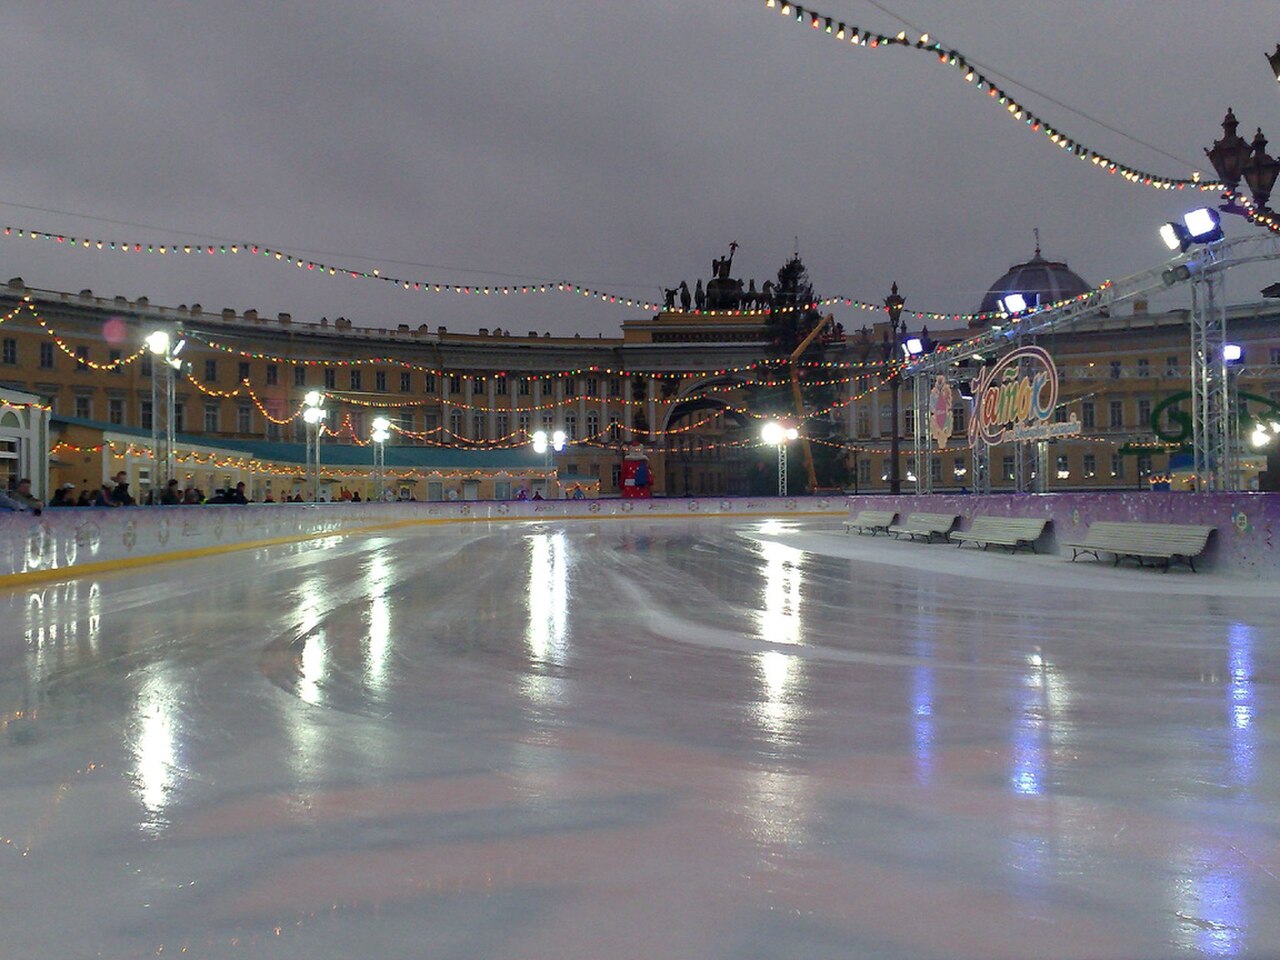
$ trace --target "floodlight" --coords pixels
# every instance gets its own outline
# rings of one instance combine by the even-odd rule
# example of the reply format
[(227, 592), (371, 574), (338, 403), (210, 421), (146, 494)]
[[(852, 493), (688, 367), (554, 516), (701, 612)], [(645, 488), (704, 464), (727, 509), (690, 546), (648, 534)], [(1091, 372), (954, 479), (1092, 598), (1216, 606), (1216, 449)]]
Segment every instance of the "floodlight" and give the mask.
[(384, 429), (376, 429), (372, 432), (371, 437), (372, 441), (376, 443), (384, 443), (391, 437), (388, 431)]
[(384, 432), (388, 430), (390, 426), (390, 422), (388, 418), (380, 415), (374, 418), (371, 425), (374, 431)]
[(538, 430), (533, 433), (532, 438), (533, 448), (536, 453), (545, 453), (548, 448), (548, 436), (546, 432), (542, 430)]
[(763, 425), (761, 432), (761, 438), (766, 444), (775, 445), (781, 444), (785, 438), (786, 432), (782, 425), (774, 421), (769, 421)]
[(1243, 349), (1239, 344), (1229, 343), (1223, 345), (1222, 354), (1223, 361), (1228, 364), (1240, 364), (1243, 360)]
[(1256, 427), (1251, 436), (1252, 445), (1256, 448), (1264, 447), (1270, 441), (1271, 437), (1267, 432), (1260, 427)]
[(567, 437), (566, 433), (562, 430), (556, 430), (552, 433), (551, 440), (551, 444), (554, 451), (561, 452), (565, 448)]
[(1022, 294), (1016, 293), (1007, 294), (1000, 302), (1003, 311), (1009, 314), (1016, 314), (1025, 311), (1028, 306), (1026, 299)]
[(1189, 238), (1185, 229), (1182, 225), (1170, 221), (1159, 228), (1159, 235), (1170, 251), (1184, 251), (1189, 243)]
[(317, 408), (322, 406), (324, 402), (324, 394), (318, 390), (307, 391), (304, 397), (304, 405), (311, 408)]
[(785, 432), (785, 438), (788, 440), (794, 440), (798, 438), (798, 429), (795, 427), (788, 427)]
[(325, 412), (314, 406), (308, 406), (302, 413), (305, 424), (313, 425), (317, 423), (324, 417)]
[(1182, 218), (1190, 240), (1199, 243), (1206, 243), (1221, 239), (1223, 235), (1219, 214), (1208, 206), (1188, 211)]
[(172, 351), (172, 356), (177, 357), (185, 347), (187, 342), (185, 338), (179, 338)]
[(903, 349), (907, 356), (916, 356), (924, 352), (923, 341), (918, 337), (911, 337), (906, 340), (903, 345)]
[(172, 368), (177, 371), (182, 369), (184, 362), (176, 356), (170, 356), (167, 361)]
[(151, 352), (158, 355), (167, 353), (170, 342), (170, 337), (167, 331), (161, 330), (155, 330), (146, 337), (145, 342)]

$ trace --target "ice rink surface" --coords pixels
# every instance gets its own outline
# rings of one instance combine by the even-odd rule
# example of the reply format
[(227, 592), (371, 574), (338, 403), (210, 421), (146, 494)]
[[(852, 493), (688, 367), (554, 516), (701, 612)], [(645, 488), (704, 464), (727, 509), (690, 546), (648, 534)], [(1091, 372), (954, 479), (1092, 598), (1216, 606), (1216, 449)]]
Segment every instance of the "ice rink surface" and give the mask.
[(406, 958), (610, 960), (1280, 956), (1279, 632), (1274, 587), (1225, 579), (843, 536), (837, 522), (711, 519), (450, 526), (249, 551), (0, 594), (0, 950), (2, 958)]

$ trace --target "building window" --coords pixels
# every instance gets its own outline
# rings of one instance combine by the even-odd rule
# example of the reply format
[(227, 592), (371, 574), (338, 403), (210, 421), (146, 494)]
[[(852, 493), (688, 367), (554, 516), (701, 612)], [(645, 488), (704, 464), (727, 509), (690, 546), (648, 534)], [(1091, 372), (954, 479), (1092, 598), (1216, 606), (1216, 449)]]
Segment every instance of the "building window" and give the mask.
[(14, 338), (4, 338), (3, 343), (2, 362), (7, 365), (17, 365), (17, 340)]
[(942, 459), (938, 455), (931, 458), (930, 468), (931, 480), (934, 483), (942, 483)]
[(140, 425), (143, 430), (150, 430), (153, 426), (153, 415), (152, 404), (150, 400), (142, 400), (140, 403)]
[(609, 441), (616, 441), (620, 439), (621, 431), (621, 424), (617, 416), (611, 414), (607, 428), (608, 434)]
[(952, 417), (951, 430), (953, 434), (964, 434), (966, 429), (965, 410), (963, 406), (959, 405), (952, 406)]
[(270, 386), (274, 386), (278, 384), (278, 364), (268, 364), (266, 368), (266, 385)]
[(528, 377), (519, 377), (518, 382), (517, 391), (519, 396), (528, 396), (530, 392), (530, 383)]
[(577, 424), (576, 415), (572, 414), (566, 414), (564, 424), (564, 429), (567, 439), (572, 441), (577, 439)]
[(82, 345), (75, 347), (74, 351), (77, 365), (77, 369), (82, 371), (88, 369), (88, 348)]
[(518, 414), (518, 428), (521, 433), (527, 436), (530, 431), (531, 418), (529, 412), (522, 412)]
[(1146, 378), (1150, 376), (1150, 366), (1148, 358), (1139, 358), (1137, 361), (1137, 376), (1141, 378)]
[(566, 398), (572, 398), (576, 396), (577, 385), (576, 378), (568, 377), (563, 380), (563, 387), (564, 391), (563, 396)]
[(478, 375), (473, 375), (471, 378), (471, 389), (473, 395), (480, 394), (485, 392), (485, 387), (484, 378)]
[(173, 427), (175, 432), (180, 432), (184, 430), (185, 414), (185, 408), (183, 403), (176, 403), (174, 407)]
[(1140, 428), (1145, 428), (1150, 425), (1152, 410), (1152, 403), (1150, 399), (1139, 399), (1137, 403), (1138, 417), (1138, 424)]
[(1111, 476), (1114, 478), (1123, 478), (1124, 474), (1124, 457), (1118, 452), (1111, 453)]
[[(52, 343), (41, 342), (39, 352), (39, 364), (42, 369), (51, 369), (54, 365), (54, 347)], [(143, 354), (143, 376), (150, 376), (150, 358), (148, 354)]]
[(621, 393), (621, 379), (616, 377), (611, 377), (608, 382), (609, 384), (608, 388), (610, 397), (618, 397)]
[(856, 422), (856, 430), (859, 437), (869, 437), (871, 432), (871, 417), (869, 408), (862, 406), (858, 408), (855, 418)]
[(250, 378), (250, 364), (247, 362), (238, 362), (237, 372), (238, 382), (248, 381)]
[(1138, 478), (1144, 478), (1150, 476), (1153, 472), (1153, 463), (1151, 454), (1140, 454), (1137, 459)]
[(586, 381), (586, 394), (590, 397), (597, 397), (599, 392), (598, 382), (598, 378), (592, 377), (588, 377)]
[(1054, 408), (1054, 422), (1061, 423), (1067, 422), (1068, 416), (1067, 406), (1060, 404)]
[(124, 421), (124, 400), (120, 398), (108, 398), (108, 420), (111, 425), (123, 425)]
[(1270, 349), (1270, 364), (1274, 366), (1280, 366), (1280, 348), (1273, 348)]
[(74, 409), (76, 418), (87, 419), (92, 419), (92, 406), (91, 397), (87, 396), (76, 396)]
[(1110, 379), (1117, 380), (1121, 378), (1122, 366), (1120, 361), (1110, 361)]
[(588, 411), (586, 418), (586, 434), (587, 438), (597, 438), (600, 431), (600, 426), (599, 413), (595, 411)]
[(439, 429), (439, 415), (433, 412), (427, 412), (423, 414), (423, 430), (425, 434), (435, 434)]
[(915, 425), (914, 409), (909, 407), (903, 411), (904, 419), (904, 431), (906, 436), (913, 436)]
[(294, 366), (294, 387), (304, 388), (306, 385), (306, 368), (299, 364)]
[(506, 413), (497, 413), (495, 416), (495, 426), (496, 438), (500, 440), (507, 438), (509, 433), (509, 415)]
[(1091, 453), (1083, 455), (1083, 476), (1090, 479), (1096, 477), (1096, 456)]
[(330, 367), (325, 367), (323, 378), (325, 389), (332, 390), (336, 388), (336, 370)]
[(544, 378), (541, 382), (541, 394), (544, 398), (552, 396), (553, 392), (553, 385), (551, 379)]
[(1123, 427), (1123, 403), (1119, 400), (1113, 400), (1109, 402), (1109, 426), (1114, 429)]
[(463, 420), (462, 412), (458, 410), (450, 411), (449, 430), (453, 438), (458, 438), (462, 436)]
[(1084, 401), (1081, 406), (1081, 420), (1083, 429), (1091, 429), (1096, 426), (1095, 405), (1092, 401)]
[(485, 414), (479, 413), (473, 414), (472, 432), (472, 439), (481, 440), (486, 438), (487, 426), (487, 419)]
[(113, 349), (108, 351), (108, 363), (116, 365), (111, 368), (111, 372), (118, 375), (123, 373), (123, 369), (119, 362), (123, 358), (120, 350)]
[(206, 403), (204, 406), (204, 431), (207, 433), (216, 433), (219, 429), (219, 405), (216, 403)]
[(1179, 374), (1179, 364), (1177, 356), (1167, 356), (1166, 360), (1165, 377), (1177, 377)]
[(449, 390), (450, 394), (460, 394), (462, 391), (462, 378), (460, 374), (451, 374), (449, 377)]
[(858, 481), (861, 486), (869, 486), (871, 481), (871, 461), (868, 459), (860, 459), (858, 462)]
[(406, 393), (411, 391), (411, 373), (406, 371), (400, 373), (400, 391)]
[(362, 390), (362, 371), (358, 368), (349, 370), (349, 386), (352, 391), (358, 391)]
[(1059, 479), (1065, 479), (1070, 474), (1069, 461), (1068, 455), (1058, 455), (1056, 459), (1056, 466)]
[(433, 373), (426, 373), (424, 377), (424, 392), (427, 394), (435, 394), (437, 390), (436, 375)]
[(379, 392), (387, 392), (387, 381), (386, 372), (380, 370), (375, 372), (375, 390)]
[(1005, 479), (1011, 481), (1015, 479), (1014, 460), (1014, 456), (1004, 456), (1002, 466)]
[(953, 476), (958, 479), (965, 477), (968, 473), (965, 461), (963, 458), (958, 457), (953, 459)]
[(237, 407), (237, 432), (243, 434), (249, 434), (252, 432), (251, 419), (251, 409), (247, 404), (242, 404)]
[(615, 462), (611, 467), (611, 483), (613, 489), (620, 489), (621, 479), (621, 464)]
[(205, 382), (216, 382), (217, 378), (217, 362), (213, 359), (206, 359), (204, 365), (204, 378)]

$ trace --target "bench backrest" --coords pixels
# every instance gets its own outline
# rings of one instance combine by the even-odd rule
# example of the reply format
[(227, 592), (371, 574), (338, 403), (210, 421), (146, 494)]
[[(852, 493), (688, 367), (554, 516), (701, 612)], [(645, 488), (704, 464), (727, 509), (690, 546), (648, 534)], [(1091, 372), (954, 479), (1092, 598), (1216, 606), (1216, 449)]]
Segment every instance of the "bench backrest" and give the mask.
[(914, 512), (908, 516), (902, 525), (918, 529), (931, 529), (940, 532), (948, 532), (958, 519), (958, 515), (952, 514)]
[(886, 526), (892, 523), (897, 514), (895, 511), (862, 510), (850, 521), (852, 525), (875, 526)]
[(1015, 536), (1021, 539), (1032, 540), (1038, 539), (1043, 532), (1048, 520), (1044, 518), (1022, 518), (987, 516), (975, 516), (967, 533), (973, 535)]
[(1086, 539), (1089, 544), (1105, 545), (1110, 544), (1175, 548), (1181, 547), (1196, 553), (1203, 550), (1214, 527), (1201, 525), (1179, 525), (1175, 524), (1099, 521), (1091, 524)]

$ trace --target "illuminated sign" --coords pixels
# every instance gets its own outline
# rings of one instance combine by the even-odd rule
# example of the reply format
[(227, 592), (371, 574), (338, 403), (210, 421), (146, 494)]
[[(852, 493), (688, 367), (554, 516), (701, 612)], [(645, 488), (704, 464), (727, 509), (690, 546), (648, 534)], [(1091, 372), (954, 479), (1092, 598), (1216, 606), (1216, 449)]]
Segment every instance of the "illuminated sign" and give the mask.
[(1074, 414), (1065, 422), (1053, 422), (1058, 395), (1058, 374), (1051, 356), (1041, 347), (1028, 346), (1016, 349), (982, 372), (974, 384), (974, 409), (969, 425), (970, 443), (982, 442), (992, 445), (1013, 441), (1038, 441), (1078, 435), (1082, 429)]

